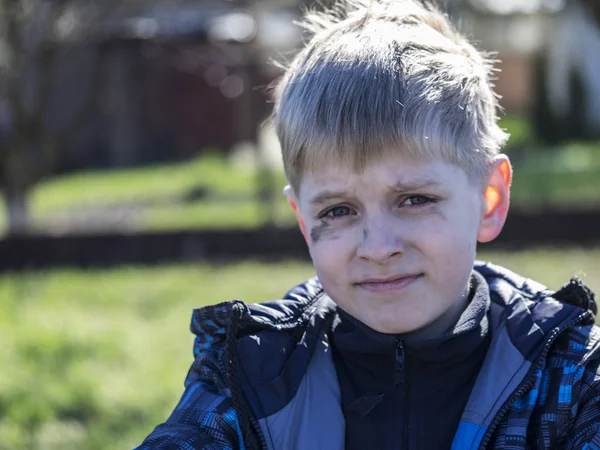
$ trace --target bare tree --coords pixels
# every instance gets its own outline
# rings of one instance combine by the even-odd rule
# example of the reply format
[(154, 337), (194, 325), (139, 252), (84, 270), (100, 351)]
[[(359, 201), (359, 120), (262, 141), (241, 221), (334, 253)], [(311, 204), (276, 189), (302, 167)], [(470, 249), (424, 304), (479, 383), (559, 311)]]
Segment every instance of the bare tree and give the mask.
[(57, 128), (49, 123), (48, 117), (49, 105), (56, 75), (56, 62), (60, 52), (73, 43), (68, 38), (83, 24), (75, 14), (87, 5), (71, 0), (0, 0), (0, 52), (1, 57), (0, 78), (0, 88), (4, 103), (4, 129), (0, 138), (0, 184), (5, 202), (9, 234), (25, 234), (31, 226), (27, 195), (32, 186), (45, 176), (51, 174), (55, 167), (59, 153), (67, 144), (69, 138), (89, 120), (97, 105), (96, 98), (91, 96), (90, 101), (74, 118), (70, 123)]

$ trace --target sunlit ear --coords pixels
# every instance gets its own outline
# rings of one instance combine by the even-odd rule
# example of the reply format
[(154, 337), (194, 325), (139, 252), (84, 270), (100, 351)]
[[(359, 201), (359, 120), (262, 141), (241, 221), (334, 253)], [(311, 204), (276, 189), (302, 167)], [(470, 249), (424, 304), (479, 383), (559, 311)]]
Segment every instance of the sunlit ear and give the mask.
[(510, 187), (512, 179), (512, 170), (509, 159), (506, 155), (498, 155), (491, 164), (491, 172), (487, 182), (487, 186), (484, 186), (484, 194), (485, 210), (482, 218), (478, 235), (478, 241), (483, 243), (492, 241), (499, 235), (506, 221), (510, 203)]
[(304, 237), (307, 243), (309, 242), (305, 223), (298, 206), (298, 201), (296, 196), (291, 186), (287, 185), (284, 189), (283, 192), (286, 197), (296, 216), (300, 230)]

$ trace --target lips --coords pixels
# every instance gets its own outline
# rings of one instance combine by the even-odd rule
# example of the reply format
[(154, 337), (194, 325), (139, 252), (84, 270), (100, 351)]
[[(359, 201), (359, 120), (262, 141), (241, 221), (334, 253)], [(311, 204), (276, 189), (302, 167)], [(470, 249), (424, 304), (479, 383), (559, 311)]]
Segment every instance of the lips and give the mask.
[(403, 289), (409, 286), (420, 279), (424, 275), (420, 273), (415, 274), (403, 275), (397, 275), (388, 277), (376, 278), (369, 278), (356, 283), (354, 284), (358, 287), (373, 292), (380, 292), (395, 291)]

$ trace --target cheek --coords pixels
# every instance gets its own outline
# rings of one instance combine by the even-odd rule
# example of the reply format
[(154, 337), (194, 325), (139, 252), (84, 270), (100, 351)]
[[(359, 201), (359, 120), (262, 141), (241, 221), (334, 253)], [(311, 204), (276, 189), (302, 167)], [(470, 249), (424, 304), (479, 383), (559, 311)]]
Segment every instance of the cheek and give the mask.
[(352, 257), (352, 241), (348, 235), (343, 233), (338, 233), (333, 240), (324, 235), (319, 241), (312, 240), (309, 244), (309, 251), (316, 271), (320, 278), (336, 278), (342, 275)]
[(351, 243), (352, 237), (352, 227), (345, 223), (336, 223), (325, 220), (321, 220), (307, 224), (307, 231), (310, 238), (309, 246), (311, 253), (318, 254), (330, 253), (332, 252), (336, 253), (341, 251)]
[(336, 258), (334, 254), (315, 252), (311, 252), (311, 255), (315, 272), (325, 291), (334, 298), (339, 297), (336, 293), (339, 289), (339, 285), (343, 284), (345, 277), (343, 268)]
[(319, 224), (313, 224), (310, 228), (310, 233), (309, 231), (311, 242), (317, 246), (322, 240), (330, 241), (339, 239), (339, 235), (330, 223), (323, 219)]
[(468, 215), (467, 211), (455, 211), (455, 215), (437, 215), (422, 223), (418, 229), (420, 237), (419, 244), (421, 251), (438, 265), (447, 266), (448, 271), (464, 270), (463, 266), (472, 264), (475, 255), (478, 226), (475, 215)]
[(344, 247), (344, 240), (341, 239), (329, 240), (324, 239), (317, 242), (313, 241), (309, 244), (309, 250), (315, 266), (321, 266), (325, 267), (334, 266), (336, 261), (341, 259), (347, 252)]

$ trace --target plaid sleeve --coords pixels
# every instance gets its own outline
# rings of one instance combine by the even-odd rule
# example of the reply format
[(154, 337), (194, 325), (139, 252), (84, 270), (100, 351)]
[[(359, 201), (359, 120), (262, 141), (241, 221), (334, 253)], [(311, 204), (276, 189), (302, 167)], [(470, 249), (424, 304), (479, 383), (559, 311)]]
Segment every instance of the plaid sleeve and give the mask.
[(166, 422), (156, 427), (153, 431), (136, 450), (244, 450), (244, 444), (237, 414), (234, 408), (229, 387), (221, 363), (225, 350), (226, 324), (231, 313), (228, 303), (195, 310), (192, 317), (191, 330), (196, 336), (194, 343), (194, 361), (186, 378), (184, 395)]
[(236, 413), (232, 406), (231, 398), (216, 393), (210, 386), (200, 381), (188, 385), (179, 403), (167, 421), (156, 428), (136, 450), (243, 450), (244, 446), (241, 437), (241, 432)]
[(583, 374), (580, 395), (580, 400), (572, 429), (567, 439), (565, 449), (570, 450), (600, 450), (600, 372), (599, 365), (600, 361), (596, 360)]

